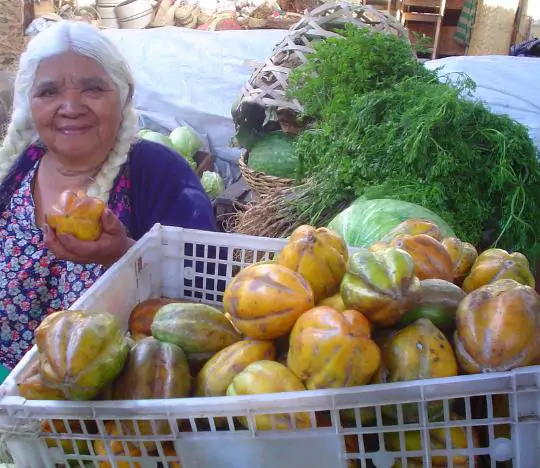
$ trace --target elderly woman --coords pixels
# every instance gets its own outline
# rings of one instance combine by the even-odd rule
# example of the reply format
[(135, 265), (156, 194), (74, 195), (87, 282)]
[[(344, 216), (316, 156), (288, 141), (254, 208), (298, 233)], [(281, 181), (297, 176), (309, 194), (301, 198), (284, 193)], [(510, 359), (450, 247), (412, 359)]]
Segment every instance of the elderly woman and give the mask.
[[(155, 223), (206, 230), (215, 229), (212, 206), (196, 175), (181, 156), (161, 145), (137, 139), (138, 120), (133, 103), (134, 81), (124, 58), (105, 36), (88, 24), (64, 21), (57, 23), (34, 38), (22, 56), (15, 83), (13, 113), (0, 153), (0, 364), (10, 371), (33, 344), (34, 331), (48, 313), (67, 308), (114, 263)], [(101, 198), (109, 205), (102, 218), (103, 233), (97, 241), (82, 241), (70, 236), (58, 235), (46, 225), (46, 215), (64, 190), (85, 190), (89, 195)]]

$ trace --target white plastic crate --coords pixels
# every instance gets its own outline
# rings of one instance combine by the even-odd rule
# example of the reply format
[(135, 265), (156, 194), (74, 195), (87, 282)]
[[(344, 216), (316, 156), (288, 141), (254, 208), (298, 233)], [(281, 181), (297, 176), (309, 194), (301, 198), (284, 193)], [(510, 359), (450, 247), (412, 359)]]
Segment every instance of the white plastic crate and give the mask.
[[(197, 398), (166, 400), (71, 402), (28, 401), (18, 396), (16, 382), (21, 374), (37, 357), (35, 349), (28, 353), (0, 389), (0, 427), (18, 468), (31, 468), (66, 466), (85, 466), (147, 468), (170, 467), (195, 468), (324, 468), (418, 466), (533, 468), (540, 466), (540, 366), (510, 372), (342, 389), (241, 397)], [(283, 246), (284, 240), (268, 239), (155, 226), (117, 265), (109, 270), (71, 309), (105, 310), (118, 315), (126, 327), (130, 311), (140, 302), (151, 297), (191, 298), (213, 304), (221, 303), (223, 289), (238, 270), (254, 261), (264, 259)], [(119, 422), (128, 420), (168, 421), (169, 433), (150, 436), (106, 435), (105, 421)], [(275, 430), (271, 431), (257, 430), (255, 416), (283, 413), (300, 413), (309, 413), (312, 427), (308, 429)], [(78, 446), (48, 448), (38, 424), (43, 420), (63, 420), (68, 426), (68, 434), (46, 434), (49, 440), (78, 442), (88, 447), (89, 455), (83, 455)], [(465, 448), (452, 450), (451, 427), (462, 426), (467, 443)], [(407, 450), (404, 437), (412, 431), (421, 438), (420, 450)], [(128, 442), (139, 450), (139, 455), (120, 455), (110, 447), (113, 441), (125, 449)], [(444, 407), (444, 420), (431, 421), (427, 410), (436, 403)], [(363, 425), (359, 415), (371, 408), (377, 420), (371, 425)], [(96, 439), (108, 442), (106, 454), (98, 456), (91, 444)], [(498, 413), (492, 401), (507, 396), (506, 412)], [(397, 422), (389, 422), (383, 415), (388, 408), (397, 409)], [(442, 445), (435, 449), (430, 446), (430, 435), (442, 439)], [(450, 408), (462, 414), (462, 421), (451, 420)], [(242, 427), (234, 418), (247, 417), (249, 429)], [(166, 443), (175, 448), (176, 455), (165, 454)], [(156, 450), (150, 453), (144, 443), (155, 442)], [(353, 415), (353, 422), (343, 417), (346, 409)], [(480, 442), (474, 447), (473, 436), (481, 434)], [(404, 421), (404, 410), (415, 417)], [(406, 460), (421, 460), (419, 465)], [(394, 433), (394, 443), (388, 443)]]

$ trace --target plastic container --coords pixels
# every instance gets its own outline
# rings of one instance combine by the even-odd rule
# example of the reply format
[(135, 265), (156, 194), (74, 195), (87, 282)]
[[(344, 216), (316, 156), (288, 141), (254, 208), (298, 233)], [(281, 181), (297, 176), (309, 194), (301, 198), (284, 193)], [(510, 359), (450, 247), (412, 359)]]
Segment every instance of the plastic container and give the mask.
[(111, 28), (118, 29), (119, 25), (118, 20), (116, 16), (114, 7), (99, 7), (96, 9), (99, 17), (98, 21), (98, 25), (103, 28)]
[(154, 11), (149, 0), (127, 0), (117, 4), (115, 11), (121, 29), (143, 29), (150, 25), (153, 19)]
[(96, 10), (98, 14), (98, 23), (100, 27), (107, 28), (113, 28), (118, 29), (119, 27), (118, 19), (116, 15), (115, 8), (123, 0), (98, 0), (96, 4)]
[[(36, 358), (36, 351), (32, 349), (0, 388), (0, 427), (18, 468), (51, 468), (72, 462), (74, 466), (99, 466), (127, 466), (140, 468), (164, 466), (179, 467), (172, 463), (181, 461), (182, 468), (364, 468), (419, 467), (497, 467), (536, 468), (540, 457), (540, 367), (532, 367), (508, 372), (333, 390), (275, 394), (250, 397), (194, 398), (170, 400), (71, 402), (28, 401), (18, 396), (16, 383), (20, 375)], [(219, 304), (226, 284), (237, 271), (256, 260), (265, 259), (283, 246), (283, 240), (204, 232), (156, 226), (142, 239), (82, 297), (71, 308), (91, 311), (108, 310), (118, 315), (126, 326), (132, 307), (148, 298), (162, 296), (185, 298)], [(105, 421), (128, 422), (137, 420), (168, 420), (170, 431), (166, 434), (110, 436), (105, 430)], [(257, 430), (255, 415), (309, 412), (312, 427), (308, 429)], [(70, 421), (71, 432), (64, 427), (59, 434), (47, 434), (50, 446), (57, 440), (65, 443), (54, 448), (48, 447), (39, 424), (40, 420)], [(428, 407), (439, 403), (444, 410), (442, 420), (433, 421), (428, 418)], [(99, 456), (90, 443), (97, 438), (108, 443)], [(137, 455), (120, 454), (129, 441), (138, 449)], [(391, 407), (397, 411), (397, 421), (389, 421), (382, 416)], [(403, 421), (403, 408), (417, 415), (416, 422)], [(461, 420), (451, 419), (451, 406), (463, 415)], [(154, 441), (157, 450), (150, 454), (144, 444)], [(247, 418), (247, 428), (237, 422), (239, 415)], [(375, 417), (374, 423), (365, 424), (365, 415)], [(79, 441), (76, 450), (69, 441)], [(460, 438), (461, 447), (451, 445)]]
[(97, 0), (96, 6), (105, 8), (107, 7), (114, 8), (120, 3), (122, 3), (122, 0)]

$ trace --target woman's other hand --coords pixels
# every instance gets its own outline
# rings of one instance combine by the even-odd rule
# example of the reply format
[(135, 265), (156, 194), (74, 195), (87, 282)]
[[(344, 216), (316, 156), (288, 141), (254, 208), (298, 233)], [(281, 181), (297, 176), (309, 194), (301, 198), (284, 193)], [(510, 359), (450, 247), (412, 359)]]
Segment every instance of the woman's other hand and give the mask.
[(109, 267), (121, 258), (134, 243), (133, 240), (127, 237), (126, 229), (122, 223), (114, 214), (111, 210), (106, 209), (102, 217), (102, 233), (99, 239), (95, 241), (82, 241), (73, 236), (62, 234), (58, 235), (48, 226), (44, 231), (44, 240), (49, 249), (59, 259), (72, 261), (78, 263), (96, 263)]

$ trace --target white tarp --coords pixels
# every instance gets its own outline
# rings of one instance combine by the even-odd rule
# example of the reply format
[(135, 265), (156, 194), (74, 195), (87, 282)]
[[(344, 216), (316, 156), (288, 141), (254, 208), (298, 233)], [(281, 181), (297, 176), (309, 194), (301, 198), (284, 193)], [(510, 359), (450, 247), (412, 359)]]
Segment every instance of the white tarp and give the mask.
[[(232, 106), (239, 96), (242, 87), (251, 76), (252, 70), (246, 61), (264, 62), (271, 54), (274, 47), (287, 33), (283, 30), (262, 30), (209, 32), (172, 27), (144, 30), (118, 30), (112, 29), (104, 31), (123, 52), (130, 64), (136, 80), (135, 104), (144, 120), (149, 120), (170, 131), (180, 124), (187, 124), (200, 134), (207, 137), (211, 150), (223, 161), (236, 162), (240, 151), (229, 147), (234, 130), (231, 114)], [(230, 181), (228, 165), (218, 162), (219, 169)]]
[(475, 97), (485, 102), (494, 113), (506, 114), (529, 128), (529, 132), (537, 147), (540, 148), (540, 58), (500, 56), (466, 56), (447, 58), (426, 62), (426, 68), (435, 69), (441, 67), (440, 75), (446, 74), (463, 73), (469, 76), (476, 84)]
[[(218, 168), (228, 181), (237, 175), (237, 169), (231, 174), (228, 162), (236, 162), (240, 152), (228, 146), (234, 134), (234, 126), (231, 117), (231, 107), (239, 96), (242, 87), (251, 76), (252, 70), (246, 62), (264, 62), (271, 54), (274, 47), (288, 32), (283, 30), (259, 30), (208, 32), (172, 27), (146, 30), (108, 30), (104, 31), (124, 53), (132, 68), (136, 79), (135, 103), (145, 122), (154, 122), (154, 130), (171, 130), (179, 124), (186, 124), (208, 139), (210, 148), (218, 157)], [(483, 99), (494, 112), (505, 113), (529, 127), (531, 135), (540, 147), (540, 59), (495, 56), (489, 57), (456, 57), (426, 62), (427, 68), (443, 67), (442, 73), (466, 72), (477, 84), (476, 97)]]

